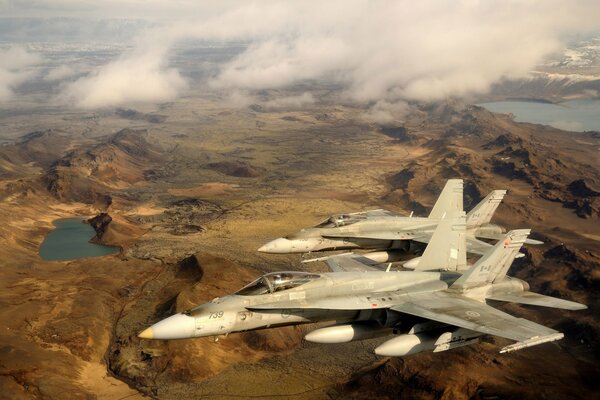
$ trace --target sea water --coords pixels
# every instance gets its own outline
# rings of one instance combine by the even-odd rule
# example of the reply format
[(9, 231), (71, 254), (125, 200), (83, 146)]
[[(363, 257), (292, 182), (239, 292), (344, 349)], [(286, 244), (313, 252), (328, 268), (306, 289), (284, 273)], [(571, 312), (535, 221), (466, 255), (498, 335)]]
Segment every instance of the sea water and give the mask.
[(527, 101), (506, 101), (482, 103), (478, 105), (483, 107), (493, 112), (504, 113), (513, 113), (517, 122), (525, 122), (548, 125), (561, 129), (569, 131), (581, 132), (586, 131), (600, 131), (600, 100), (585, 100), (574, 100), (556, 104), (550, 103)]

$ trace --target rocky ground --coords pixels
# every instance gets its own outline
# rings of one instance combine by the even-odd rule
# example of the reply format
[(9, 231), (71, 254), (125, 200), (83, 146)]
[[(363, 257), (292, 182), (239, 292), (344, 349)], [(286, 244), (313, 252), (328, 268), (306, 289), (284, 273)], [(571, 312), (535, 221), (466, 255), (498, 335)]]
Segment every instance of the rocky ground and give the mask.
[[(382, 126), (358, 120), (352, 107), (322, 107), (316, 110), (267, 112), (258, 106), (226, 111), (215, 101), (190, 102), (163, 106), (158, 114), (148, 110), (119, 110), (95, 120), (75, 120), (67, 132), (57, 128), (36, 130), (0, 148), (0, 361), (0, 398), (131, 398), (148, 396), (154, 398), (374, 398), (588, 398), (598, 391), (598, 333), (600, 168), (597, 133), (572, 133), (530, 124), (517, 124), (508, 117), (454, 102), (421, 106), (401, 124)], [(424, 214), (429, 210), (446, 178), (464, 178), (467, 208), (493, 189), (509, 189), (496, 221), (510, 228), (531, 227), (545, 245), (527, 248), (527, 257), (516, 262), (510, 273), (531, 282), (532, 290), (589, 304), (588, 311), (572, 312), (503, 305), (510, 312), (566, 332), (565, 340), (504, 355), (497, 354), (503, 340), (488, 338), (480, 344), (443, 353), (425, 353), (401, 359), (378, 358), (371, 351), (382, 339), (330, 346), (305, 343), (301, 338), (312, 326), (287, 327), (232, 335), (215, 342), (209, 338), (167, 342), (141, 341), (136, 333), (167, 315), (240, 288), (263, 272), (284, 269), (325, 270), (319, 263), (300, 264), (300, 256), (257, 254), (256, 249), (268, 240), (318, 222), (331, 213), (376, 208)], [(36, 253), (53, 219), (75, 215), (90, 217), (99, 242), (121, 246), (119, 255), (60, 262), (46, 262)]]

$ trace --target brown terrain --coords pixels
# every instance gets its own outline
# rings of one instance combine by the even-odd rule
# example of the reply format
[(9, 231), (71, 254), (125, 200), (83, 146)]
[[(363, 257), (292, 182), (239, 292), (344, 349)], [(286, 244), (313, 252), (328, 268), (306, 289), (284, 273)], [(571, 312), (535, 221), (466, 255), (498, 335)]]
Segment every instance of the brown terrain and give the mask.
[[(600, 393), (598, 381), (600, 348), (598, 306), (600, 287), (600, 182), (599, 133), (569, 133), (545, 126), (513, 122), (512, 118), (455, 102), (419, 106), (402, 124), (382, 126), (356, 119), (359, 110), (350, 106), (326, 107), (307, 111), (267, 112), (254, 105), (245, 110), (225, 110), (216, 102), (205, 100), (160, 107), (159, 114), (122, 108), (102, 119), (75, 118), (67, 133), (56, 128), (26, 133), (0, 149), (0, 399), (48, 398), (276, 398), (537, 399), (594, 398)], [(379, 358), (371, 352), (383, 338), (337, 345), (317, 345), (301, 340), (312, 324), (228, 335), (217, 342), (210, 338), (175, 341), (147, 341), (136, 338), (139, 331), (170, 314), (236, 290), (264, 272), (284, 269), (324, 271), (325, 265), (301, 264), (299, 255), (264, 255), (255, 250), (266, 241), (320, 221), (331, 213), (381, 207), (402, 213), (427, 214), (446, 178), (464, 178), (467, 210), (492, 189), (510, 189), (494, 221), (510, 228), (531, 227), (545, 245), (526, 248), (526, 257), (515, 262), (510, 273), (529, 282), (534, 291), (588, 304), (589, 310), (575, 312), (502, 304), (502, 309), (565, 332), (563, 341), (499, 355), (502, 339), (486, 338), (479, 344), (442, 353), (423, 353), (404, 358)], [(121, 247), (118, 255), (54, 262), (41, 260), (37, 252), (54, 219), (71, 216), (86, 217), (98, 233), (93, 241)]]

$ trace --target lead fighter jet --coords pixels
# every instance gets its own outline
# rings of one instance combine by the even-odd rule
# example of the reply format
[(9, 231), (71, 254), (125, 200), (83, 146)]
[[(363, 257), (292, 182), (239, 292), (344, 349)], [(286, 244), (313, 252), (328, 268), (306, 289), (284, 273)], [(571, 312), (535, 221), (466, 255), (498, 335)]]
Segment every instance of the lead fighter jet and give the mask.
[[(378, 250), (363, 255), (379, 263), (399, 261), (411, 254), (421, 250), (429, 241), (434, 230), (441, 219), (445, 217), (454, 217), (463, 212), (463, 179), (449, 179), (446, 184), (428, 217), (407, 217), (382, 209), (355, 213), (334, 215), (312, 228), (308, 228), (281, 238), (276, 239), (259, 248), (258, 251), (268, 253), (302, 253), (331, 250), (354, 249), (365, 249)], [(494, 190), (469, 212), (466, 217), (467, 231), (467, 250), (471, 253), (481, 255), (490, 249), (491, 245), (476, 238), (499, 240), (505, 234), (502, 227), (489, 223), (507, 190)], [(528, 244), (540, 244), (540, 242), (528, 239)]]
[(561, 339), (564, 334), (525, 319), (514, 317), (492, 307), (486, 303), (491, 300), (574, 310), (586, 309), (585, 305), (530, 292), (527, 282), (506, 276), (508, 270), (530, 230), (515, 230), (510, 232), (471, 267), (466, 265), (466, 223), (464, 214), (456, 218), (441, 220), (414, 271), (393, 271), (379, 269), (372, 260), (356, 255), (343, 255), (330, 257), (325, 261), (333, 273), (279, 272), (264, 275), (235, 293), (171, 316), (151, 326), (138, 335), (144, 339), (178, 339), (229, 334), (235, 332), (312, 322), (337, 321), (334, 325), (312, 331), (306, 335), (305, 340), (322, 343), (338, 343), (390, 335), (394, 336), (375, 348), (375, 353), (384, 356), (402, 356), (428, 350), (439, 352), (476, 342), (478, 337), (487, 334), (510, 339), (517, 342), (501, 349), (506, 352)]

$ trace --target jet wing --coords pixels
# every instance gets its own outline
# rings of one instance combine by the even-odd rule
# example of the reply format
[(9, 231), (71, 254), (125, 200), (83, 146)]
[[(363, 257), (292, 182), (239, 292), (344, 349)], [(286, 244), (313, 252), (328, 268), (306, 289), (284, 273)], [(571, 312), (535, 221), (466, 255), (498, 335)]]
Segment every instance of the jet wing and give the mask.
[(321, 236), (325, 238), (336, 239), (342, 239), (346, 238), (357, 239), (364, 239), (383, 240), (387, 241), (400, 240), (408, 240), (413, 239), (414, 236), (411, 229), (411, 232), (403, 232), (401, 231), (397, 232), (387, 231), (377, 232), (379, 233), (371, 232), (366, 234), (355, 232), (348, 232), (332, 233), (324, 234)]
[(354, 229), (345, 229), (331, 228), (322, 231), (321, 235), (325, 238), (342, 239), (346, 238), (382, 240), (409, 240), (414, 238), (416, 232), (418, 231), (418, 235), (420, 236), (422, 231), (433, 231), (437, 225), (437, 221), (433, 223), (430, 221), (415, 218), (409, 227), (398, 229), (382, 229), (381, 231), (371, 232), (365, 232), (360, 230), (360, 228)]
[(484, 333), (511, 339), (519, 342), (501, 349), (501, 352), (509, 352), (547, 342), (561, 339), (564, 335), (554, 330), (527, 320), (509, 315), (486, 304), (470, 298), (445, 292), (437, 292), (433, 293), (408, 294), (409, 301), (392, 306), (392, 310), (436, 321)]
[(324, 258), (324, 261), (333, 272), (352, 272), (375, 271), (382, 271), (382, 268), (377, 267), (379, 264), (367, 258), (357, 254), (350, 253), (348, 254), (336, 255)]
[(248, 310), (269, 310), (292, 309), (320, 309), (343, 310), (357, 310), (377, 308), (383, 308), (377, 303), (373, 303), (368, 300), (366, 296), (346, 295), (348, 296), (337, 296), (320, 299), (317, 301), (313, 301), (302, 299), (286, 300), (249, 306), (245, 306)]
[[(373, 292), (367, 295), (363, 294), (351, 295), (353, 294), (325, 297), (321, 297), (317, 299), (306, 299), (303, 295), (292, 292), (286, 294), (282, 292), (279, 299), (275, 298), (272, 302), (246, 306), (247, 309), (266, 310), (291, 309), (313, 309), (346, 310), (381, 309), (389, 308), (395, 305), (409, 301), (406, 292), (402, 291), (383, 291), (381, 292)], [(412, 286), (413, 290), (430, 293), (448, 287), (443, 281), (437, 281), (435, 282), (427, 282)], [(364, 290), (372, 287), (367, 280), (356, 284), (358, 289)]]
[[(465, 238), (466, 238), (467, 252), (480, 255), (483, 255), (489, 251), (492, 247), (494, 246), (490, 244), (480, 240), (471, 235), (466, 235)], [(421, 243), (428, 244), (431, 239), (433, 232), (420, 234), (420, 235), (411, 239), (415, 241)]]
[(532, 292), (526, 291), (527, 292), (498, 294), (486, 295), (486, 299), (530, 305), (555, 308), (570, 310), (580, 310), (588, 308), (585, 305), (578, 303)]
[(398, 216), (398, 214), (384, 209), (376, 209), (374, 210), (369, 210), (365, 212), (368, 217), (373, 217), (392, 216)]

